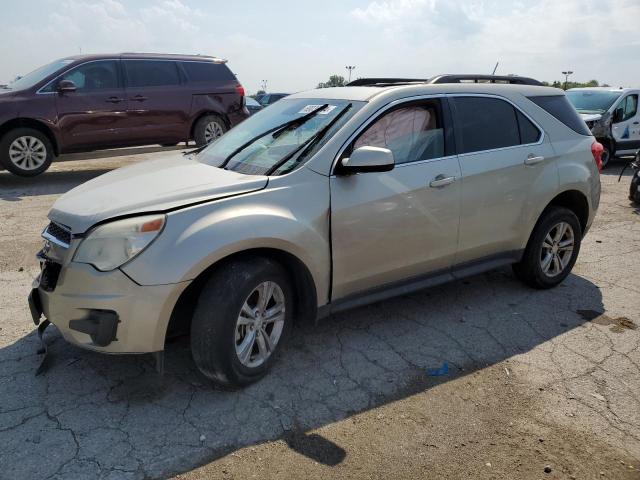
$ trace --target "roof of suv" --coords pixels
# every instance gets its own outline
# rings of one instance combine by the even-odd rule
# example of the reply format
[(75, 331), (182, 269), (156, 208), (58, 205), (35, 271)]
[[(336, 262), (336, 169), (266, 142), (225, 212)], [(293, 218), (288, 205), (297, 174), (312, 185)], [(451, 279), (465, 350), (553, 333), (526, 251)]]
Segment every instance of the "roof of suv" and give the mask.
[(604, 92), (621, 92), (625, 93), (631, 91), (636, 91), (640, 90), (640, 89), (636, 88), (612, 87), (579, 87), (575, 88), (572, 88), (567, 91), (590, 91), (599, 92), (597, 91)]
[(227, 60), (211, 56), (199, 55), (173, 54), (151, 53), (132, 53), (126, 52), (124, 53), (78, 55), (65, 57), (65, 59), (74, 61), (107, 59), (116, 57), (120, 58), (139, 59), (152, 59), (171, 60), (194, 61), (209, 61), (217, 63), (226, 63)]
[(456, 83), (452, 84), (421, 84), (399, 85), (384, 87), (359, 86), (347, 87), (337, 87), (309, 90), (291, 95), (287, 98), (327, 98), (358, 101), (367, 101), (379, 95), (390, 92), (403, 93), (407, 96), (452, 93), (466, 93), (502, 95), (516, 92), (526, 96), (539, 96), (564, 95), (563, 91), (556, 88), (527, 85), (478, 83)]

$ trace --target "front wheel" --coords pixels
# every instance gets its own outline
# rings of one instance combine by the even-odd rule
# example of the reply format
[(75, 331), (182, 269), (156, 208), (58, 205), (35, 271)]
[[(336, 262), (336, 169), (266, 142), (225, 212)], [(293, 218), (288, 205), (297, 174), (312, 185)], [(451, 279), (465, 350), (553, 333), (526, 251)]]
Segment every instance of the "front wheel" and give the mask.
[(568, 276), (577, 259), (581, 243), (582, 229), (577, 217), (572, 211), (563, 207), (551, 207), (545, 211), (533, 230), (521, 261), (513, 266), (514, 272), (519, 279), (533, 288), (544, 289), (555, 287)]
[(198, 300), (191, 327), (191, 344), (193, 360), (204, 375), (220, 384), (231, 386), (241, 386), (253, 383), (265, 375), (273, 363), (291, 328), (293, 309), (293, 293), (287, 273), (279, 264), (263, 257), (252, 257), (228, 263), (216, 271), (205, 285)]
[(54, 155), (52, 144), (46, 135), (39, 131), (31, 128), (17, 128), (6, 133), (0, 141), (0, 162), (4, 168), (16, 175), (26, 177), (32, 177), (40, 174), (48, 169), (53, 159)]

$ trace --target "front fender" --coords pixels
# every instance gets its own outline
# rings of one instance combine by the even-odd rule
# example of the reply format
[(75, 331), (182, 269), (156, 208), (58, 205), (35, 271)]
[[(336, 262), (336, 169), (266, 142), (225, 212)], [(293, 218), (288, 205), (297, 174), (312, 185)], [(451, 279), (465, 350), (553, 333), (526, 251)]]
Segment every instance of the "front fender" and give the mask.
[(212, 265), (233, 254), (251, 249), (266, 248), (279, 250), (297, 257), (309, 270), (316, 286), (319, 305), (326, 304), (328, 297), (330, 270), (329, 221), (329, 204), (327, 178), (301, 168), (301, 182), (286, 184), (277, 178), (264, 190), (225, 199), (172, 212), (167, 215), (167, 222), (161, 235), (149, 248), (121, 269), (140, 285), (155, 285), (182, 282), (192, 280)]

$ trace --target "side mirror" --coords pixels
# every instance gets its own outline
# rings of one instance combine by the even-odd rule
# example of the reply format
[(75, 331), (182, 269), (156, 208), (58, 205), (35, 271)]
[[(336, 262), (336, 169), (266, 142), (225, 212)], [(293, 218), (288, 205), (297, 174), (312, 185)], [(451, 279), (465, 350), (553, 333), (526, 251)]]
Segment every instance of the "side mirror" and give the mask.
[(624, 115), (623, 113), (623, 109), (620, 107), (619, 107), (613, 112), (612, 121), (613, 123), (617, 123), (621, 121), (622, 121)]
[(373, 172), (384, 172), (392, 170), (395, 166), (395, 162), (393, 154), (390, 149), (368, 146), (364, 146), (353, 151), (350, 157), (341, 159), (336, 170), (336, 174), (347, 174)]
[(62, 80), (58, 83), (57, 87), (57, 91), (61, 93), (67, 93), (74, 92), (78, 89), (77, 88), (74, 82), (70, 80)]

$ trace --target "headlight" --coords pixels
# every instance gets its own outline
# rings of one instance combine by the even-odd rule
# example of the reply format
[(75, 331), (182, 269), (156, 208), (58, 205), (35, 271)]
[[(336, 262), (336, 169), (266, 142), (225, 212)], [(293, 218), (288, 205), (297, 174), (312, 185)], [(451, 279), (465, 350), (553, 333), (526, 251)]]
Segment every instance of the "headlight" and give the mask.
[(100, 226), (91, 231), (86, 238), (82, 241), (73, 258), (75, 262), (90, 264), (102, 271), (110, 271), (122, 265), (136, 256), (150, 244), (160, 233), (165, 223), (165, 215), (149, 215), (110, 222)]

